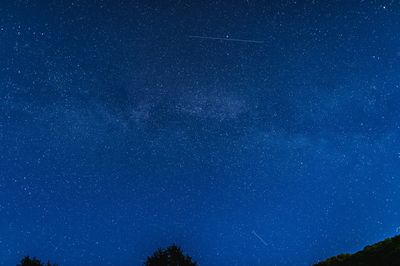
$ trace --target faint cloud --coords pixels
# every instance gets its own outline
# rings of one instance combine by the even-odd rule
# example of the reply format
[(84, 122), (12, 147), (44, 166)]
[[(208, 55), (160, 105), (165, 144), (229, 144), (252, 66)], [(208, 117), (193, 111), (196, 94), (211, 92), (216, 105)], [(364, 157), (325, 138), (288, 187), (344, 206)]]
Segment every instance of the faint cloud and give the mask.
[(232, 120), (237, 119), (241, 115), (247, 112), (248, 108), (246, 102), (238, 97), (230, 95), (219, 95), (215, 93), (209, 94), (198, 94), (190, 95), (185, 97), (178, 103), (177, 107), (177, 111), (180, 113), (187, 114), (198, 117), (204, 119), (213, 119), (221, 121), (228, 120)]
[(133, 121), (137, 123), (147, 121), (149, 118), (150, 120), (150, 113), (154, 105), (146, 103), (145, 104), (143, 103), (144, 104), (139, 104), (130, 111), (130, 115), (129, 116), (130, 120)]

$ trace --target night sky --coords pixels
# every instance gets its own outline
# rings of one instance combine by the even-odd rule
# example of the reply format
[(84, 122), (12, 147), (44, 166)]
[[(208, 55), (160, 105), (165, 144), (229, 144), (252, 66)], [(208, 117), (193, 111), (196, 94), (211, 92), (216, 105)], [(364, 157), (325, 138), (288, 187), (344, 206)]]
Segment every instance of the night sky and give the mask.
[(122, 1), (118, 0), (78, 1), (51, 1), (9, 0), (0, 3), (0, 265), (14, 265), (27, 254), (65, 266), (122, 265), (141, 265), (154, 250), (176, 243), (200, 265), (309, 265), (337, 253), (351, 252), (400, 232), (400, 4), (396, 1), (318, 1), (167, 1)]

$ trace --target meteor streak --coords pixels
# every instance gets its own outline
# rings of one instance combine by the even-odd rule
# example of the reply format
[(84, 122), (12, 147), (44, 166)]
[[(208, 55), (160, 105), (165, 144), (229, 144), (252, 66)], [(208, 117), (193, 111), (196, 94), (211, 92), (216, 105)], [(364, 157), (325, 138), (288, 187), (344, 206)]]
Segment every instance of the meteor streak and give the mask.
[(261, 238), (253, 229), (252, 234), (258, 238), (267, 248), (268, 246), (268, 245), (263, 238)]
[(201, 36), (194, 35), (190, 35), (189, 38), (195, 39), (212, 40), (228, 41), (235, 42), (250, 43), (263, 44), (264, 42), (265, 41), (258, 40), (244, 39), (240, 39), (225, 37), (226, 38), (219, 37)]

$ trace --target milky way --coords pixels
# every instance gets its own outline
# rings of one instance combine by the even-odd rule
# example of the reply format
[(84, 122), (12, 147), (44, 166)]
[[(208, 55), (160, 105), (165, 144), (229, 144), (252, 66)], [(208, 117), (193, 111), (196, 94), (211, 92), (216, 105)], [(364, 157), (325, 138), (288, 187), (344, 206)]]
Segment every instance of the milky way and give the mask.
[(399, 228), (400, 92), (400, 5), (394, 1), (268, 1), (240, 1), (234, 4), (229, 1), (6, 1), (0, 5), (0, 225), (0, 265), (15, 265), (25, 254), (57, 262), (62, 266), (99, 265), (141, 265), (154, 250), (176, 243), (200, 265), (308, 265), (335, 254), (355, 251), (368, 244), (396, 234)]

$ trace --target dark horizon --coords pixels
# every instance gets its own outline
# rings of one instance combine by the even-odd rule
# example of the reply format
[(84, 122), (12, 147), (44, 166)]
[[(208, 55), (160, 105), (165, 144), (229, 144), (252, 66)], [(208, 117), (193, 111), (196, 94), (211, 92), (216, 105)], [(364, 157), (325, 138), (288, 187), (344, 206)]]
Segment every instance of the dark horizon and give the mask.
[(0, 238), (0, 265), (16, 265), (25, 254), (56, 262), (61, 266), (140, 265), (155, 249), (176, 243), (200, 265), (214, 266), (241, 265), (308, 265), (340, 253), (351, 252), (399, 233), (400, 139), (400, 4), (393, 1), (294, 1), (141, 1), (109, 0), (41, 1), (3, 1), (0, 6)]

